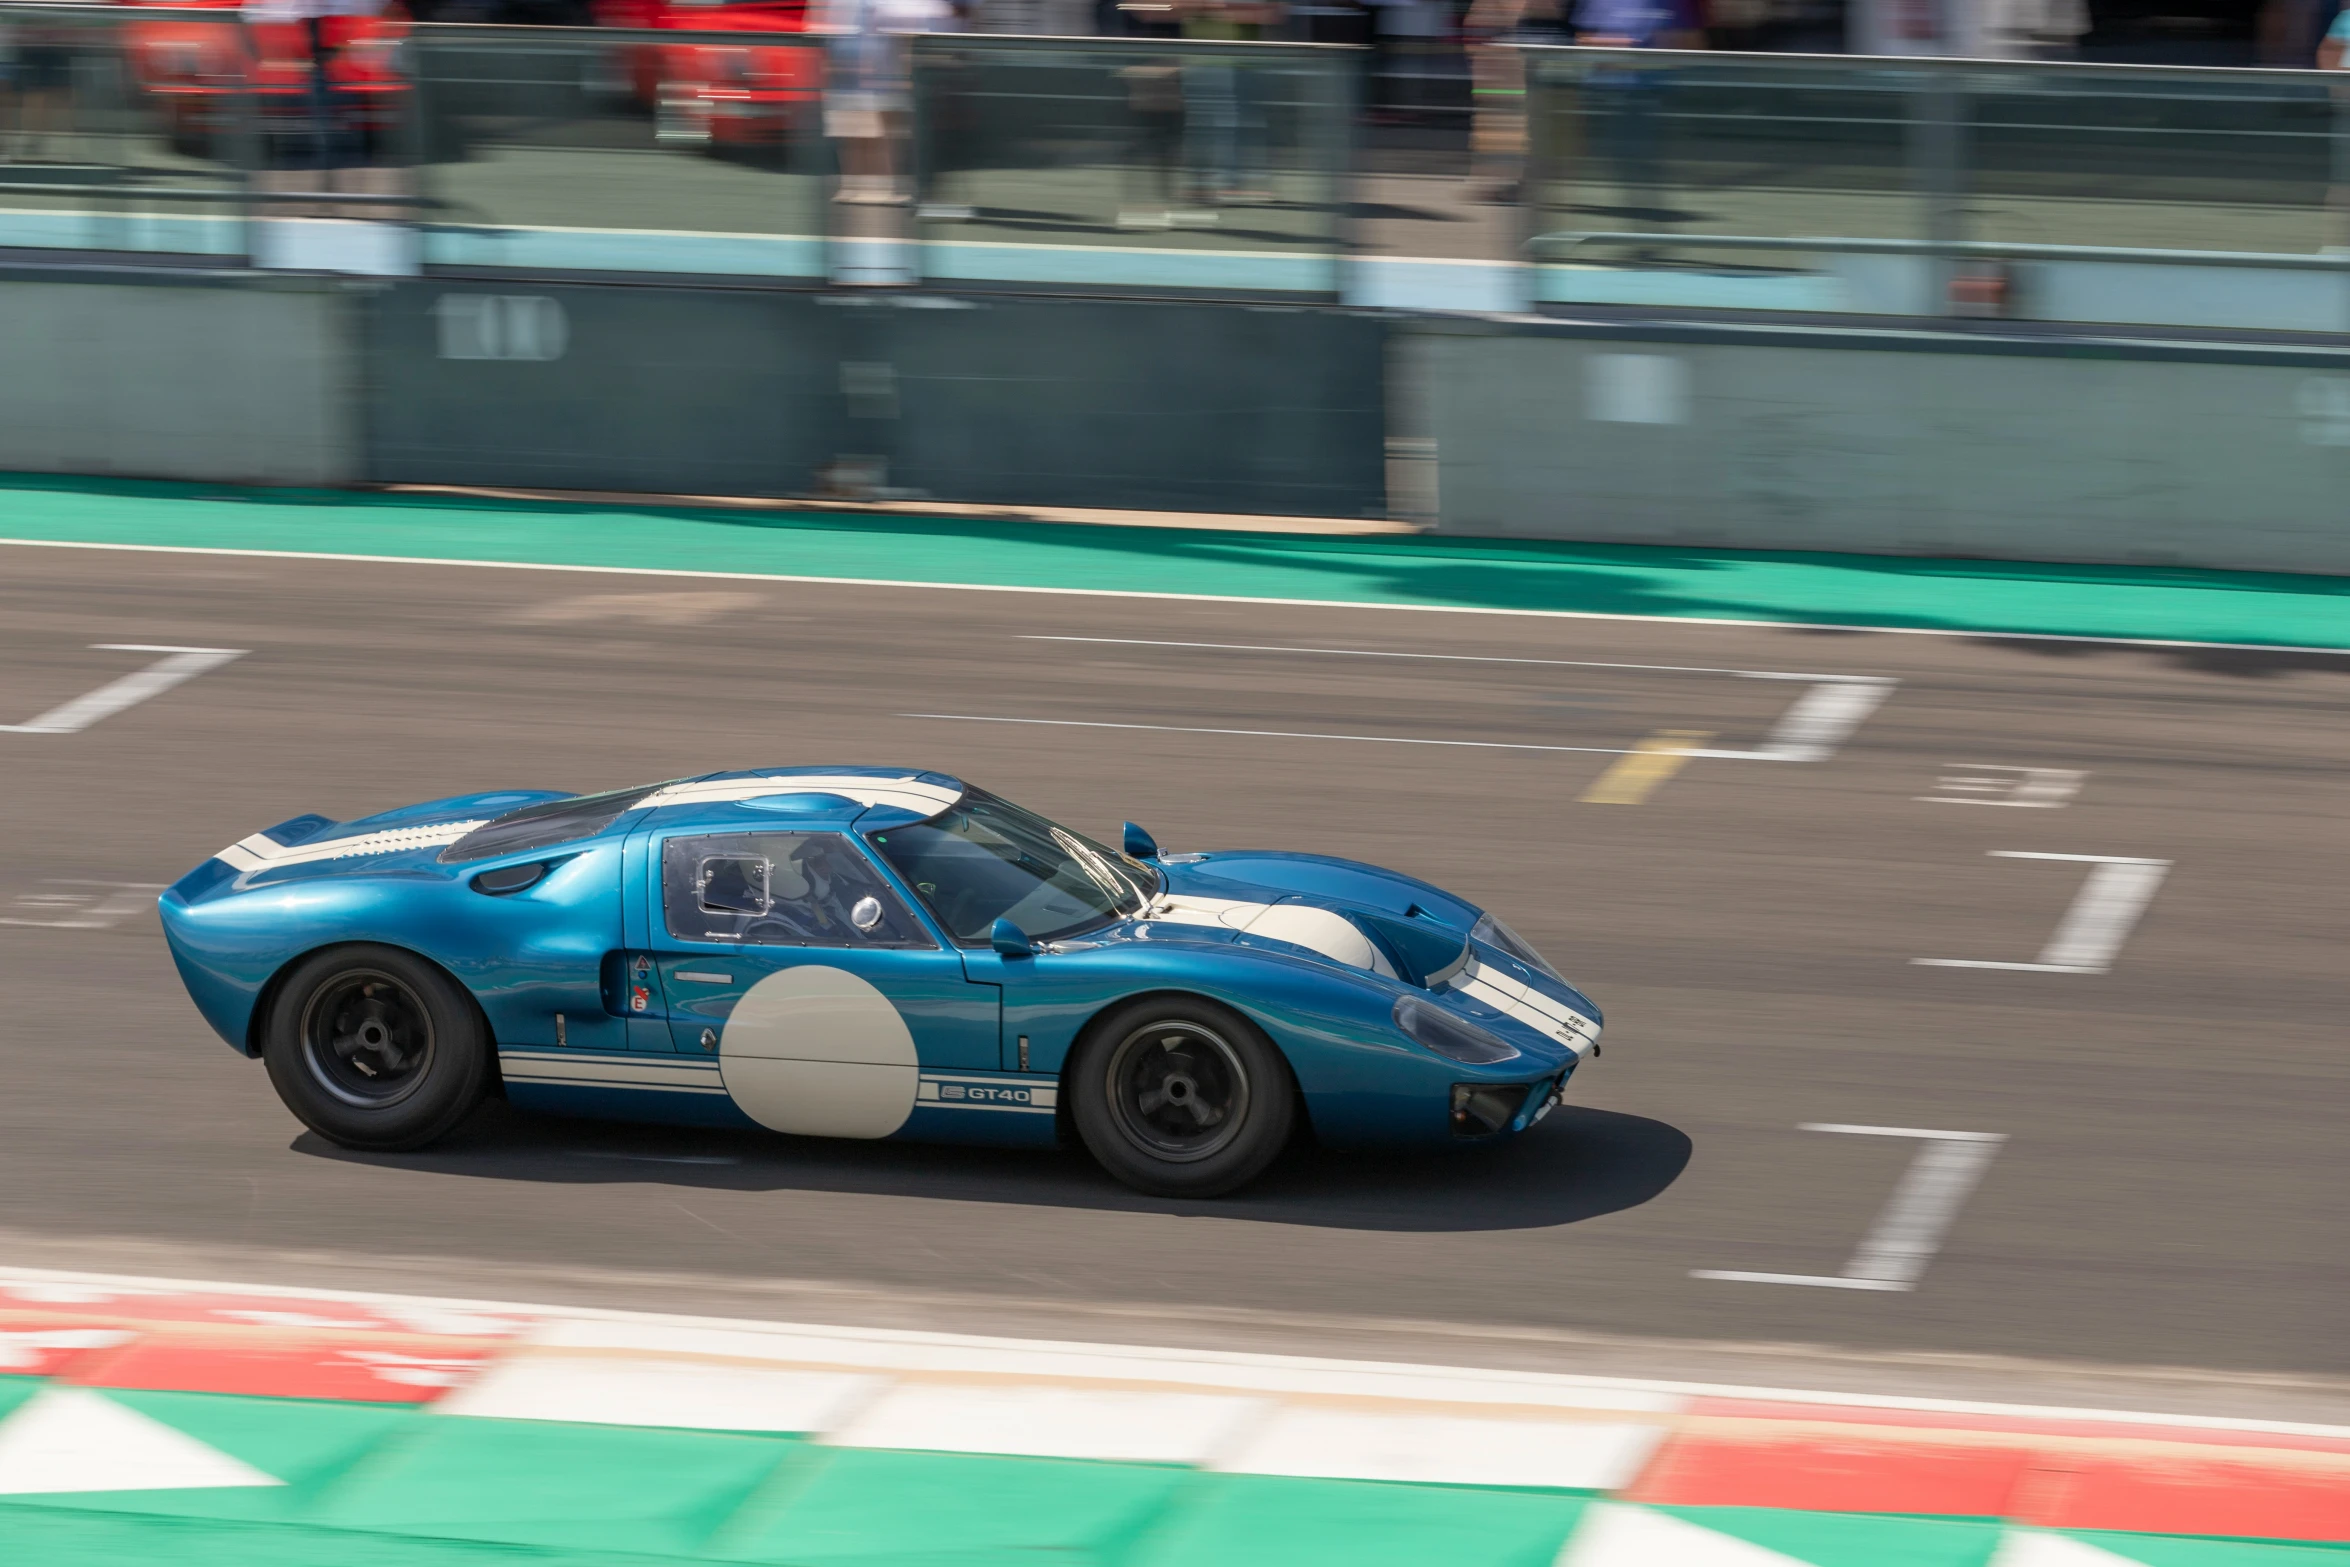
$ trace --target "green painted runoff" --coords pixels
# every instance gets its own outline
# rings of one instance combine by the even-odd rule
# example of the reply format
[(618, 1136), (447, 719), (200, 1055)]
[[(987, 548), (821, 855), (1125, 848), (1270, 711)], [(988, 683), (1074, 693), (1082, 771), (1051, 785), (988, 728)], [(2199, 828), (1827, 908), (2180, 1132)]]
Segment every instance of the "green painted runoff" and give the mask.
[(242, 489), (187, 484), (16, 476), (0, 480), (0, 538), (39, 542), (184, 547), (1012, 587), (1125, 591), (1360, 604), (1584, 613), (2350, 649), (2350, 578), (2148, 567), (2076, 566), (1878, 556), (1595, 545), (1430, 536), (1335, 536), (453, 496), (435, 494)]

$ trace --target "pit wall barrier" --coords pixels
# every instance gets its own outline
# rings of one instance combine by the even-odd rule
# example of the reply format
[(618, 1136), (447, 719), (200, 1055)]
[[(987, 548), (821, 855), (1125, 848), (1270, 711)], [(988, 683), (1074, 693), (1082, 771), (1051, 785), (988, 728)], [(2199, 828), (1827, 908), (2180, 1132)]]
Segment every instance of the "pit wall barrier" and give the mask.
[(366, 322), (366, 481), (670, 493), (923, 499), (1015, 505), (1360, 517), (1385, 513), (1382, 318), (1331, 309), (1175, 302), (860, 294), (430, 280), (377, 286), (353, 296)]
[(1400, 326), (1391, 364), (1399, 444), (1417, 455), (1419, 500), (1446, 533), (1614, 543), (2350, 573), (2350, 531), (2339, 500), (2350, 481), (2350, 352), (2335, 348), (1683, 323), (1573, 323), (1519, 320), (1414, 320)]
[(1356, 517), (1385, 513), (1383, 320), (1360, 312), (1269, 306), (452, 280), (398, 282), (147, 272), (134, 282), (84, 280), (125, 273), (42, 269), (0, 281), (0, 333), (10, 374), (0, 378), (0, 470), (317, 487), (391, 483), (713, 495), (928, 499), (1015, 505)]
[(1321, 306), (433, 278), (403, 281), (25, 268), (0, 277), (0, 331), (13, 373), (0, 381), (0, 469), (306, 487), (389, 483), (1337, 517), (1406, 516), (1453, 534), (1741, 549), (1813, 550), (2350, 574), (2350, 535), (2336, 508), (2350, 481), (2350, 349), (1718, 323), (1407, 317)]
[(323, 279), (216, 280), (193, 273), (163, 284), (0, 280), (0, 469), (112, 476), (149, 476), (268, 485), (345, 485), (363, 476), (356, 389), (360, 371), (349, 296), (341, 285)]

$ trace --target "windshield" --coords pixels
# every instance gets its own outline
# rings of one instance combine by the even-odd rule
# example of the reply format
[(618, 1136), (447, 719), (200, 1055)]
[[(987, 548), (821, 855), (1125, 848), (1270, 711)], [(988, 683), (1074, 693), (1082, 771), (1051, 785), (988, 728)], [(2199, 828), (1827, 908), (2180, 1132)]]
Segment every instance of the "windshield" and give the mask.
[(1156, 891), (1156, 875), (1146, 866), (982, 790), (972, 787), (955, 807), (923, 823), (871, 833), (872, 846), (918, 895), (958, 944), (983, 945), (995, 920), (1006, 917), (1032, 939), (1047, 940), (1142, 911)]
[(1531, 944), (1504, 923), (1487, 913), (1477, 923), (1471, 933), (1473, 939), (1490, 945), (1562, 983), (1567, 983), (1553, 966), (1535, 951)]

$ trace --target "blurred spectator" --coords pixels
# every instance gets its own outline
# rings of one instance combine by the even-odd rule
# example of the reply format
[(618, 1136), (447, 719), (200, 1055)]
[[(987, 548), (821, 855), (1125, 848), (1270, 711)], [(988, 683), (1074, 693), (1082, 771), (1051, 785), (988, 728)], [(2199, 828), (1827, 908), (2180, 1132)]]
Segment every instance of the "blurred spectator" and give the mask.
[(909, 102), (908, 34), (942, 29), (954, 16), (943, 0), (818, 0), (809, 31), (828, 36), (824, 118), (825, 134), (839, 144), (842, 175), (835, 199), (843, 202), (901, 205), (911, 199), (897, 179), (895, 146), (902, 139)]
[(52, 150), (52, 138), (64, 138), (71, 125), (76, 38), (71, 30), (37, 20), (22, 20), (7, 25), (8, 86), (12, 89), (12, 137), (6, 156), (12, 162), (39, 162)]
[(1452, 8), (1442, 0), (1363, 0), (1370, 13), (1367, 105), (1374, 111), (1407, 111), (1425, 107), (1423, 86), (1430, 60), (1447, 41), (1452, 30)]
[[(373, 169), (365, 106), (344, 88), (342, 52), (360, 43), (378, 44), (384, 41), (368, 23), (387, 14), (387, 0), (244, 0), (244, 19), (268, 35), (255, 44), (264, 56), (293, 54), (301, 62), (303, 88), (297, 112), (283, 130), (291, 133), (265, 162), (304, 172), (291, 183), (310, 189), (391, 194), (398, 176), (394, 169)], [(394, 215), (373, 204), (328, 204), (315, 208), (272, 205), (272, 216), (316, 215), (376, 219)]]
[[(1664, 220), (1676, 215), (1662, 206), (1663, 170), (1660, 100), (1666, 86), (1662, 72), (1629, 67), (1595, 68), (1585, 81), (1599, 155), (1610, 165), (1623, 197), (1621, 212), (1632, 220)], [(1583, 46), (1609, 49), (1700, 48), (1704, 44), (1692, 0), (1579, 0), (1572, 18), (1576, 41)]]
[(1514, 46), (1531, 0), (1473, 0), (1462, 23), (1470, 67), (1472, 100), (1471, 149), (1472, 190), (1477, 199), (1504, 202), (1517, 200), (1526, 146), (1524, 61)]
[[(2320, 16), (2316, 0), (2263, 0), (2255, 22), (2255, 49), (2257, 64), (2278, 67), (2305, 67), (2311, 58), (2310, 40), (2317, 35)], [(2334, 38), (2330, 29), (2319, 42), (2321, 62), (2324, 43)]]
[(1121, 229), (1172, 228), (1187, 194), (1182, 187), (1185, 114), (1181, 65), (1171, 58), (1155, 58), (1124, 66), (1118, 73), (1125, 89), (1131, 134), (1127, 172), (1129, 198), (1116, 216)]
[(2015, 59), (2062, 59), (2077, 56), (2079, 39), (2090, 30), (2091, 21), (2084, 0), (1982, 0), (1983, 52), (1989, 57)]
[[(1190, 171), (1196, 197), (1209, 206), (1266, 198), (1270, 193), (1246, 182), (1261, 174), (1264, 123), (1251, 68), (1239, 58), (1202, 53), (1187, 55), (1183, 75), (1185, 126), (1188, 133)], [(1257, 41), (1284, 18), (1279, 0), (1178, 0), (1183, 37), (1208, 41)]]
[(2337, 15), (2319, 43), (2316, 53), (2316, 63), (2322, 70), (2345, 70), (2345, 53), (2350, 50), (2350, 6)]
[(1708, 47), (1745, 52), (1764, 49), (1767, 28), (1772, 19), (1771, 0), (1705, 0), (1703, 20)]
[(1621, 49), (1702, 49), (1704, 41), (1692, 0), (1579, 0), (1571, 21), (1576, 42), (1587, 47)]
[(1848, 49), (1856, 54), (1892, 56), (1946, 56), (1965, 52), (1962, 43), (1967, 18), (1958, 9), (1966, 0), (1954, 0), (1949, 16), (1940, 0), (1847, 0)]
[(1035, 36), (1089, 35), (1096, 31), (1095, 8), (1091, 0), (971, 0), (968, 29), (975, 32)]
[(1145, 37), (1177, 37), (1181, 35), (1177, 0), (1119, 0), (1114, 9), (1118, 24), (1117, 31), (1126, 36)]

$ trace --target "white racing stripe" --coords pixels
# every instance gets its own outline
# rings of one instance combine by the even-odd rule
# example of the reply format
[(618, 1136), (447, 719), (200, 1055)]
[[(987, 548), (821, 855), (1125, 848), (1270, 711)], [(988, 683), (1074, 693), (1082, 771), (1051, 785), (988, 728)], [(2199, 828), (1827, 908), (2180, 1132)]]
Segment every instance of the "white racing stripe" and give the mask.
[[(1265, 904), (1182, 895), (1161, 899), (1147, 918), (1173, 923), (1220, 926), (1304, 946), (1336, 961), (1393, 978), (1393, 970), (1374, 945), (1340, 915), (1307, 903)], [(1514, 1018), (1572, 1050), (1580, 1059), (1594, 1047), (1601, 1029), (1598, 1023), (1497, 969), (1472, 959), (1448, 982), (1448, 986)], [(1328, 922), (1326, 927), (1308, 924), (1303, 915), (1318, 915)]]
[(1341, 964), (1391, 978), (1396, 977), (1392, 966), (1371, 940), (1343, 915), (1304, 901), (1269, 903), (1177, 895), (1162, 898), (1143, 916), (1146, 920), (1222, 927), (1306, 948)]
[(726, 1096), (717, 1062), (689, 1059), (665, 1061), (643, 1056), (584, 1057), (579, 1055), (502, 1050), (498, 1053), (501, 1072), (506, 1081), (548, 1086), (621, 1089)]
[[(956, 804), (961, 792), (908, 777), (895, 779), (832, 775), (797, 775), (748, 779), (730, 779), (668, 786), (647, 797), (639, 808), (739, 801), (780, 794), (823, 793), (843, 795), (867, 806), (895, 806), (927, 817)], [(398, 852), (453, 843), (492, 818), (385, 830), (356, 836), (289, 846), (258, 832), (213, 856), (241, 873), (336, 859)]]
[(1473, 959), (1450, 983), (1450, 987), (1499, 1010), (1572, 1050), (1580, 1058), (1593, 1048), (1601, 1031), (1598, 1023), (1497, 969)]
[(836, 794), (869, 807), (890, 806), (928, 817), (955, 805), (962, 796), (961, 791), (922, 781), (910, 775), (894, 778), (853, 775), (796, 774), (749, 778), (717, 779), (668, 785), (639, 802), (642, 808), (658, 808), (672, 805), (730, 803), (784, 794)]
[(345, 858), (394, 853), (451, 844), (489, 820), (481, 819), (387, 830), (336, 839), (289, 846), (257, 833), (218, 852), (214, 857), (242, 873)]

